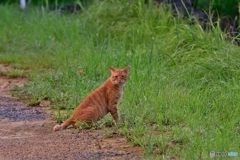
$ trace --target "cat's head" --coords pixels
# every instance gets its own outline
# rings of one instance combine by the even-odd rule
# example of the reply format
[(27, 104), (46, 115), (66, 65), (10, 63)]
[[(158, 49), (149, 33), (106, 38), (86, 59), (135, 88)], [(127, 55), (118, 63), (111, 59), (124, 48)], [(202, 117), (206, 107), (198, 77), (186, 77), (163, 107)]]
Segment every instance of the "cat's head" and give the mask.
[(120, 85), (120, 86), (124, 84), (126, 82), (128, 75), (128, 73), (130, 68), (131, 67), (127, 66), (123, 69), (119, 69), (111, 67), (108, 67), (111, 72), (111, 78), (110, 76), (111, 82), (115, 85)]

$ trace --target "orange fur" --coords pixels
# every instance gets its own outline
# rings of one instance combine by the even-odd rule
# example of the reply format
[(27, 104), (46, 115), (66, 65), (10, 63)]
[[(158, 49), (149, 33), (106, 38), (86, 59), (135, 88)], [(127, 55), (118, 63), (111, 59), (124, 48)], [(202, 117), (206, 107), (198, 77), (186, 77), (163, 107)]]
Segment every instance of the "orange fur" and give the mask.
[(111, 72), (111, 76), (104, 82), (102, 86), (99, 87), (90, 93), (79, 105), (75, 110), (72, 116), (63, 123), (59, 125), (54, 126), (53, 131), (58, 131), (64, 129), (65, 129), (70, 125), (76, 126), (79, 122), (85, 122), (90, 123), (95, 122), (102, 118), (108, 113), (110, 112), (114, 120), (115, 125), (119, 120), (118, 105), (119, 100), (120, 100), (123, 93), (123, 86), (126, 81), (128, 76), (129, 66), (128, 66), (123, 69), (118, 69), (110, 67), (108, 67)]

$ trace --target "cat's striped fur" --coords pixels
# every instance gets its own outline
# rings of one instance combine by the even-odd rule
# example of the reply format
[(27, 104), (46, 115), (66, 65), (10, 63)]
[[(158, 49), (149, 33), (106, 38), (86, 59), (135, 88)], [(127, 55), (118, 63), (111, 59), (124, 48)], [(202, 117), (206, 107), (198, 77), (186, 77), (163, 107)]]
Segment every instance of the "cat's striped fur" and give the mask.
[(63, 123), (59, 125), (54, 126), (53, 131), (58, 131), (64, 129), (65, 129), (70, 125), (76, 126), (81, 122), (85, 122), (90, 123), (95, 122), (102, 118), (108, 113), (110, 112), (114, 120), (115, 125), (119, 120), (118, 105), (119, 100), (120, 100), (123, 93), (123, 86), (127, 79), (128, 78), (129, 66), (128, 66), (123, 69), (117, 69), (112, 67), (108, 67), (111, 72), (111, 76), (104, 82), (102, 86), (99, 87), (90, 93), (79, 105), (75, 110), (72, 116)]

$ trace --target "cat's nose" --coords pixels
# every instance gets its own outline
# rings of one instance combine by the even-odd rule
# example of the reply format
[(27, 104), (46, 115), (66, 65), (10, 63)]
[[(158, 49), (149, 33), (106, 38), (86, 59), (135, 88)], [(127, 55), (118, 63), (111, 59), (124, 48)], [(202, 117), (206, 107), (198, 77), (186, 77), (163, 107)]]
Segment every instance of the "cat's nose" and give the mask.
[(118, 79), (118, 83), (124, 83), (125, 81), (120, 79), (119, 81)]

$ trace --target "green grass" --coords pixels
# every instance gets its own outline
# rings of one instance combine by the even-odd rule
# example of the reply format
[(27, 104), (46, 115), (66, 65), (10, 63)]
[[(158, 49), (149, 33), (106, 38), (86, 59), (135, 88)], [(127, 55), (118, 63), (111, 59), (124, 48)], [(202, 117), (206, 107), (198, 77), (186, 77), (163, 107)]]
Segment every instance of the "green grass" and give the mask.
[[(37, 8), (30, 8), (25, 11), (18, 10), (17, 6), (1, 6), (0, 13), (0, 62), (18, 66), (18, 70), (30, 70), (28, 76), (30, 80), (24, 87), (18, 90), (22, 97), (28, 97), (28, 102), (34, 104), (44, 99), (48, 99), (56, 110), (55, 118), (59, 121), (66, 119), (83, 98), (95, 88), (104, 82), (109, 75), (107, 66), (122, 67), (130, 65), (130, 76), (125, 86), (124, 95), (119, 106), (121, 117), (118, 131), (134, 144), (142, 146), (148, 159), (169, 159), (175, 155), (180, 159), (208, 159), (210, 151), (222, 152), (239, 151), (240, 131), (240, 82), (239, 78), (240, 48), (225, 40), (226, 35), (217, 27), (208, 32), (204, 32), (198, 24), (190, 25), (179, 17), (174, 19), (166, 8), (158, 8), (144, 5), (142, 1), (122, 1), (107, 1), (95, 2), (81, 14), (69, 15), (64, 15), (43, 11)], [(112, 121), (109, 115), (99, 122), (101, 127), (103, 123)], [(67, 111), (63, 113), (59, 111), (63, 109)], [(111, 130), (105, 133), (111, 135)]]

